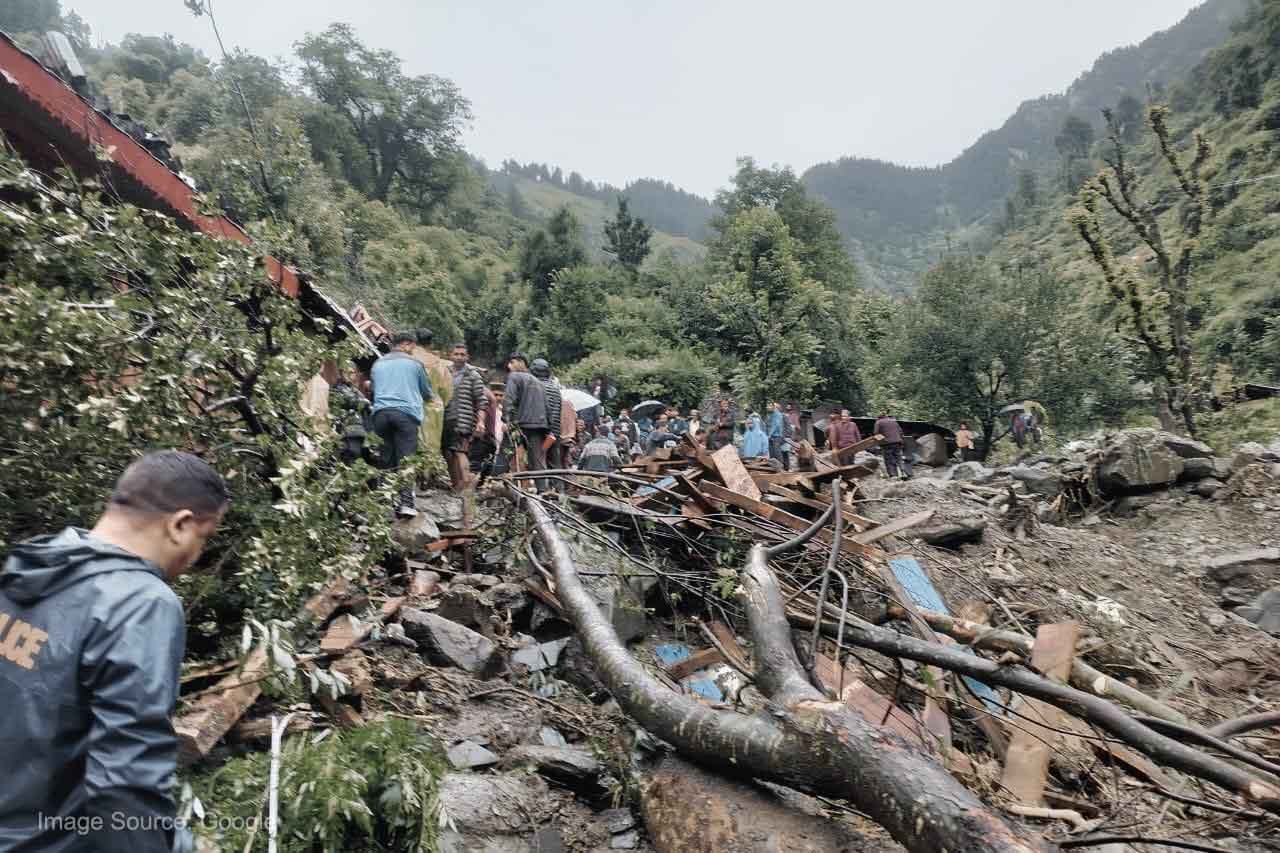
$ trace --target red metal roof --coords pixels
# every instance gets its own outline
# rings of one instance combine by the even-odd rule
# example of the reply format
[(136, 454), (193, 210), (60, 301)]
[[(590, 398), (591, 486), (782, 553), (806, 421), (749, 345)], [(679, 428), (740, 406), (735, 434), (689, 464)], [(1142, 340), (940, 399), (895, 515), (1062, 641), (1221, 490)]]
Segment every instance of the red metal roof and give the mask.
[[(80, 175), (97, 177), (109, 191), (135, 206), (161, 211), (203, 233), (247, 244), (252, 240), (239, 226), (224, 216), (209, 217), (198, 212), (192, 188), (153, 155), (4, 34), (0, 32), (0, 129), (29, 164), (47, 173), (65, 165)], [(289, 296), (299, 296), (300, 284), (298, 273), (271, 256), (263, 257), (268, 274)]]

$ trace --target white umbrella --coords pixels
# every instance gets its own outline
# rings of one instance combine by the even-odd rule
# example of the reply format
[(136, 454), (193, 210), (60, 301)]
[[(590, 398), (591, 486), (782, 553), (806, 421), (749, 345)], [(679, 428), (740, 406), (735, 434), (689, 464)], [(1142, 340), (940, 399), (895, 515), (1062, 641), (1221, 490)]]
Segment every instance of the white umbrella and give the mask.
[(594, 407), (600, 405), (601, 401), (585, 391), (571, 388), (566, 388), (562, 390), (562, 398), (568, 400), (574, 408), (577, 413)]

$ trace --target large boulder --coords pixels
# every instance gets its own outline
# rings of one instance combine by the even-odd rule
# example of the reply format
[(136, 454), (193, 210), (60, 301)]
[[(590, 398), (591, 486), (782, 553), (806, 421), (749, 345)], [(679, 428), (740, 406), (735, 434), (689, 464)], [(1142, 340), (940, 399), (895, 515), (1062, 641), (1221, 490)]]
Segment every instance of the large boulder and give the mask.
[(440, 489), (430, 489), (416, 496), (416, 506), (420, 513), (425, 512), (431, 515), (441, 527), (452, 529), (461, 529), (463, 525), (464, 509), (462, 497), (449, 491)]
[(1047, 468), (1033, 467), (1018, 465), (1003, 470), (1014, 480), (1021, 481), (1030, 493), (1052, 500), (1058, 497), (1062, 490), (1064, 480), (1060, 474)]
[(440, 539), (440, 528), (430, 514), (420, 511), (414, 517), (397, 519), (393, 524), (390, 531), (390, 539), (405, 556), (412, 557), (421, 553), (427, 545)]
[(1260, 572), (1270, 572), (1280, 567), (1280, 548), (1271, 547), (1228, 553), (1205, 559), (1202, 563), (1202, 568), (1212, 579), (1221, 583), (1226, 583), (1241, 577), (1256, 574)]
[(1212, 459), (1212, 451), (1207, 445), (1156, 429), (1142, 428), (1123, 431), (1112, 436), (1103, 448), (1095, 467), (1095, 477), (1100, 490), (1109, 495), (1123, 495), (1166, 487), (1182, 477), (1189, 459)]
[(950, 474), (950, 479), (954, 481), (975, 483), (980, 484), (988, 482), (995, 476), (995, 472), (977, 461), (967, 461), (959, 464), (952, 468)]
[(407, 636), (414, 640), (433, 664), (457, 667), (475, 675), (490, 675), (497, 667), (501, 660), (497, 646), (487, 638), (463, 626), (435, 614), (412, 608), (403, 608), (399, 618)]
[(1184, 459), (1183, 471), (1180, 479), (1187, 482), (1195, 482), (1216, 476), (1218, 468), (1216, 460), (1212, 458), (1196, 457)]
[(608, 789), (602, 785), (602, 776), (605, 770), (589, 749), (576, 746), (547, 746), (526, 744), (517, 746), (510, 751), (504, 760), (507, 766), (531, 766), (548, 780), (592, 799), (607, 795)]
[(857, 453), (854, 458), (854, 464), (868, 467), (874, 473), (878, 473), (882, 465), (882, 459), (880, 455), (864, 450)]
[(525, 837), (530, 830), (529, 815), (540, 814), (550, 794), (546, 782), (535, 774), (490, 775), (465, 772), (448, 772), (440, 783), (439, 795), (442, 811), (450, 817), (449, 825), (442, 828), (439, 843), (440, 853), (533, 853), (537, 848)]
[(940, 467), (946, 465), (949, 459), (945, 440), (940, 434), (930, 433), (915, 439), (915, 445), (916, 461), (921, 464), (933, 467)]
[(1254, 623), (1262, 630), (1274, 634), (1280, 634), (1280, 588), (1274, 588), (1265, 591), (1256, 597), (1250, 604), (1237, 608), (1234, 612), (1238, 615)]

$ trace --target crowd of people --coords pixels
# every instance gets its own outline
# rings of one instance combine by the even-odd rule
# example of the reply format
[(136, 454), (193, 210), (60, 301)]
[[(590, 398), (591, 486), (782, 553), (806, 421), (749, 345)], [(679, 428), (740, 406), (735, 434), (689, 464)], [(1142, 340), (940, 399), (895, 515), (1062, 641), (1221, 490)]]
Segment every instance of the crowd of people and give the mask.
[[(707, 414), (695, 407), (682, 410), (652, 401), (634, 413), (625, 406), (613, 413), (604, 401), (612, 390), (602, 376), (589, 384), (588, 396), (576, 389), (567, 394), (546, 360), (512, 352), (502, 365), (506, 377), (486, 382), (481, 370), (470, 363), (467, 345), (459, 342), (450, 349), (451, 386), (443, 412), (441, 449), (454, 491), (464, 490), (482, 477), (518, 471), (613, 471), (632, 460), (675, 446), (686, 436), (713, 452), (732, 444), (743, 459), (768, 459), (780, 470), (790, 470), (802, 425), (795, 404), (773, 401), (764, 412), (742, 411), (731, 397), (720, 397)], [(390, 351), (374, 362), (362, 389), (344, 375), (332, 398), (338, 408), (337, 428), (342, 436), (342, 458), (349, 461), (362, 457), (383, 470), (395, 470), (417, 451), (425, 409), (435, 396), (424, 364), (412, 355), (420, 336), (405, 332), (392, 337)], [(875, 433), (884, 436), (880, 449), (888, 476), (908, 478), (913, 469), (900, 424), (885, 410), (875, 422)], [(859, 444), (865, 438), (847, 408), (831, 413), (825, 431), (827, 448), (836, 451)], [(415, 515), (413, 489), (406, 488), (399, 497), (397, 511), (402, 517)], [(972, 435), (963, 424), (956, 441), (966, 459), (973, 450)], [(537, 482), (540, 489), (558, 488), (562, 475), (551, 475)], [(381, 440), (377, 455), (365, 444), (371, 433)]]

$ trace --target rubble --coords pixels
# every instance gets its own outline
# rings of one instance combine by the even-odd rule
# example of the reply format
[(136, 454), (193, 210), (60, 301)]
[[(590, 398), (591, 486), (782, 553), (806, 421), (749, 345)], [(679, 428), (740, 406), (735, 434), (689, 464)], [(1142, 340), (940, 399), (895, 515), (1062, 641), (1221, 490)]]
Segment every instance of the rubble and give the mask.
[[(659, 458), (637, 460), (627, 482), (590, 480), (597, 492), (542, 499), (593, 603), (664, 694), (660, 706), (686, 701), (744, 722), (793, 712), (762, 688), (762, 669), (772, 657), (742, 619), (741, 602), (759, 598), (740, 564), (746, 542), (778, 543), (808, 535), (793, 559), (770, 563), (789, 619), (807, 638), (794, 644), (805, 662), (822, 564), (834, 564), (810, 680), (826, 689), (813, 708), (841, 707), (869, 726), (872, 761), (899, 742), (938, 768), (981, 811), (996, 786), (1025, 805), (1009, 826), (1046, 830), (1051, 839), (1107, 810), (1117, 774), (1131, 795), (1124, 805), (1153, 821), (1165, 802), (1160, 792), (1186, 786), (1194, 763), (1170, 764), (1110, 731), (1105, 745), (1075, 713), (1026, 691), (1025, 672), (1114, 707), (1128, 705), (1127, 720), (1168, 720), (1200, 731), (1209, 695), (1217, 715), (1230, 718), (1280, 701), (1265, 632), (1280, 634), (1280, 588), (1270, 588), (1280, 553), (1267, 521), (1280, 493), (1261, 459), (1229, 474), (1205, 447), (1141, 429), (992, 470), (974, 461), (922, 472), (906, 483), (881, 480), (863, 455), (810, 454), (811, 471), (779, 472), (768, 466), (714, 458), (686, 443)], [(433, 573), (410, 557), (404, 574), (354, 600), (321, 633), (321, 665), (347, 677), (353, 694), (336, 703), (313, 697), (314, 710), (292, 726), (361, 725), (383, 713), (413, 712), (445, 745), (451, 771), (442, 780), (441, 850), (899, 850), (881, 828), (786, 789), (741, 781), (758, 773), (741, 753), (725, 778), (668, 753), (655, 767), (619, 733), (652, 742), (610, 669), (584, 644), (582, 626), (546, 548), (524, 548), (517, 517), (503, 495), (481, 496), (498, 523), (454, 532), (479, 542), (474, 570), (444, 554)], [(1230, 780), (1256, 778), (1246, 764), (1227, 772), (1210, 756), (1214, 774), (1200, 793), (1239, 813), (1259, 806)], [(868, 642), (866, 620), (893, 623), (894, 648), (863, 645), (856, 659), (835, 652), (842, 579), (851, 586), (842, 639), (851, 648)], [(957, 678), (935, 661), (901, 657), (917, 636), (938, 656), (959, 648), (987, 676)], [(260, 744), (261, 717), (237, 725), (237, 742)], [(637, 790), (643, 823), (615, 800), (622, 790)], [(940, 784), (930, 772), (909, 772), (913, 794)], [(839, 496), (844, 530), (819, 523)], [(1077, 632), (1055, 645), (1044, 632), (1069, 622)], [(992, 840), (977, 846), (948, 839), (966, 849), (1032, 849)], [(1205, 500), (1201, 492), (1243, 494), (1248, 498)], [(833, 746), (806, 739), (795, 755)], [(1052, 816), (1065, 809), (1085, 816), (1062, 824)], [(1140, 723), (1141, 737), (1160, 737), (1155, 724)], [(1204, 754), (1188, 739), (1180, 756)], [(688, 744), (658, 731), (681, 754)], [(432, 515), (453, 504), (431, 498)], [(1104, 480), (1121, 491), (1089, 491)], [(529, 817), (555, 813), (553, 825)], [(1100, 771), (1094, 751), (1112, 765)], [(922, 598), (923, 580), (937, 599)]]
[(414, 640), (432, 662), (442, 665), (456, 667), (472, 674), (484, 674), (494, 671), (500, 663), (499, 650), (491, 640), (463, 626), (438, 615), (413, 608), (404, 608), (399, 616), (407, 636)]

